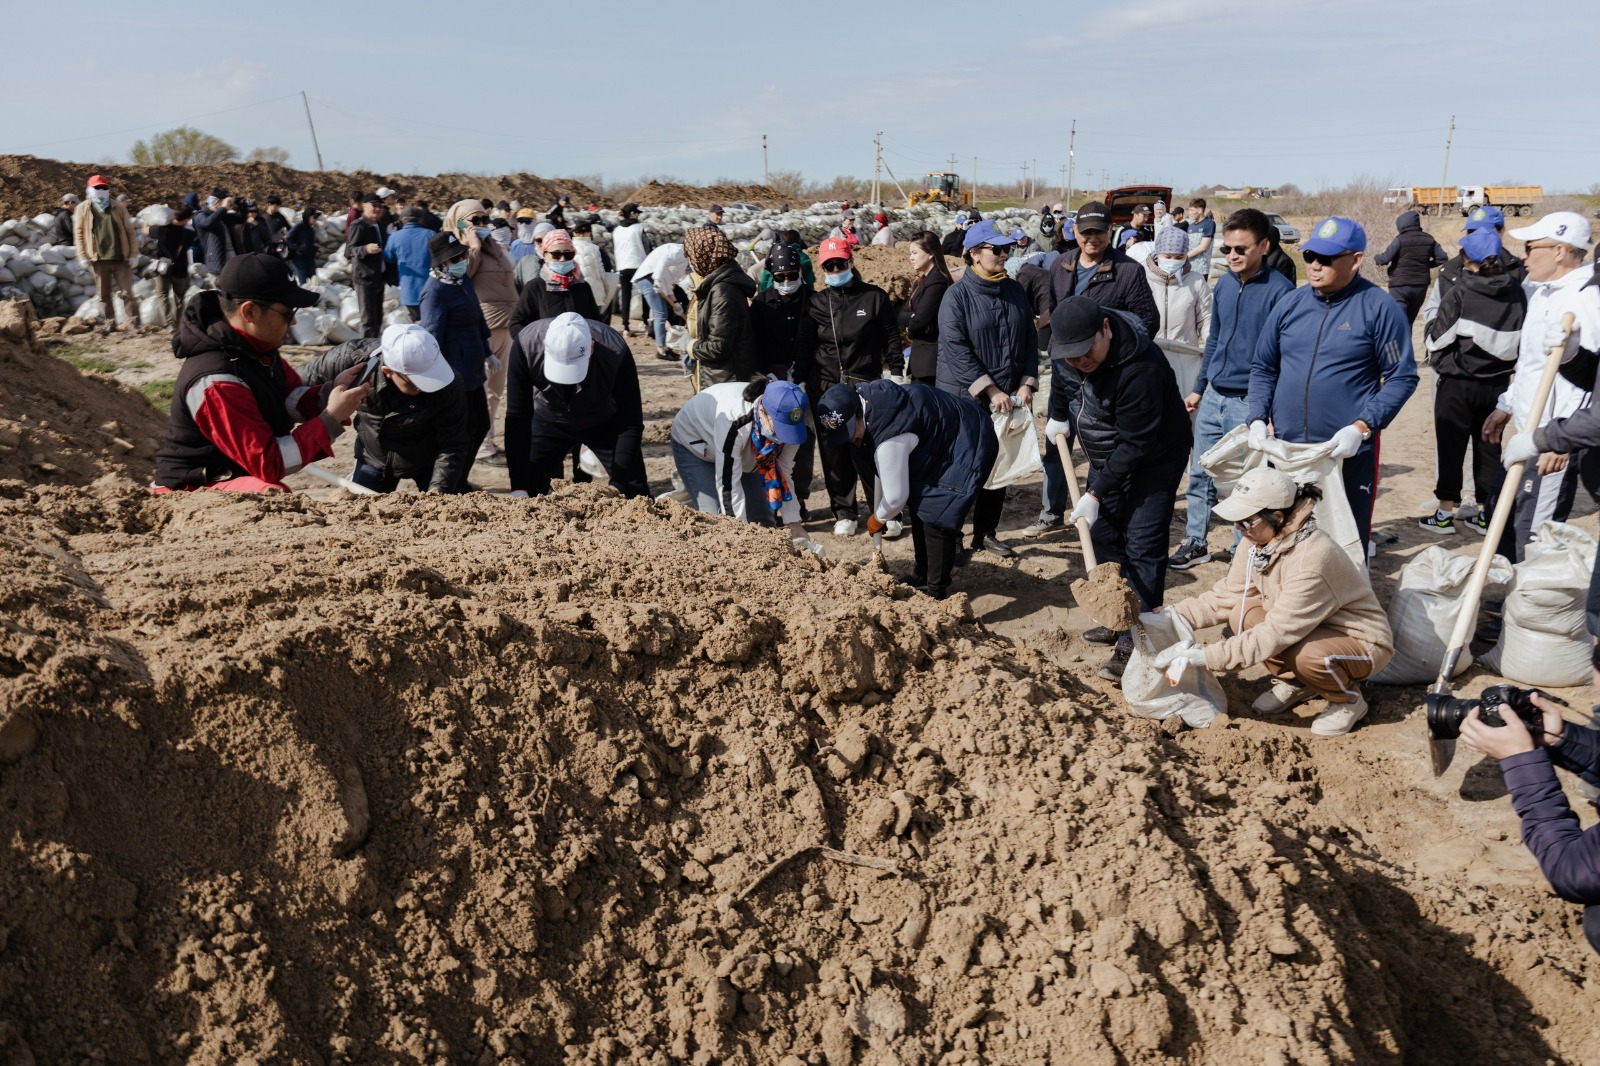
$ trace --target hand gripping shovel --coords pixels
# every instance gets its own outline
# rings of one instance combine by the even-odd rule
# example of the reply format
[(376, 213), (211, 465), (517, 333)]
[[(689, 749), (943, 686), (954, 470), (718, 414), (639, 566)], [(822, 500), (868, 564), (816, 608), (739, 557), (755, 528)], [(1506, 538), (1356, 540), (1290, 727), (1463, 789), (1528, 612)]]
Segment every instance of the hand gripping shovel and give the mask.
[[(1509, 467), (1475, 566), (1459, 605), (1455, 626), (1436, 681), (1425, 698), (1425, 707), (1430, 712), (1450, 698), (1452, 679), (1461, 655), (1475, 629), (1479, 603), (1491, 563), (1517, 494), (1516, 487), (1525, 469), (1526, 460)], [(1566, 339), (1572, 331), (1575, 321), (1573, 314), (1567, 312), (1562, 319), (1562, 343), (1550, 349), (1543, 368), (1531, 408), (1531, 425), (1516, 427), (1523, 432), (1537, 428), (1541, 414), (1545, 409), (1561, 364)], [(1453, 760), (1456, 740), (1433, 737), (1430, 730), (1429, 748), (1434, 776), (1441, 776)]]

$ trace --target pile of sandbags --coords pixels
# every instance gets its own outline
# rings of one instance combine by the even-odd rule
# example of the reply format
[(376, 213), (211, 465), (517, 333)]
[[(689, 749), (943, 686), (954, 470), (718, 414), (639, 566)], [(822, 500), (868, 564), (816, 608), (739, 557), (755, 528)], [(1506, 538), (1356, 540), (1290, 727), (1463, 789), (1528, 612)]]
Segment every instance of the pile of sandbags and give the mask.
[(76, 249), (71, 245), (56, 245), (49, 243), (47, 234), (54, 226), (54, 216), (43, 214), (29, 219), (0, 221), (0, 299), (30, 300), (40, 318), (71, 314), (94, 295), (94, 278), (87, 265), (79, 262)]

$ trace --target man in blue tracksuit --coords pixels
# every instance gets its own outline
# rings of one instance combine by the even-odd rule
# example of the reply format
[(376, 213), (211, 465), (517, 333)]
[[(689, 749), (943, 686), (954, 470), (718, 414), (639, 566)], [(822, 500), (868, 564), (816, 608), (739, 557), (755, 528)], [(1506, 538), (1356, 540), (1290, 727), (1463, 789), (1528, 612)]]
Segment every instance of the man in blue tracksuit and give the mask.
[(401, 211), (402, 228), (391, 234), (385, 244), (384, 259), (397, 267), (401, 303), (415, 323), (420, 321), (420, 307), (423, 289), (427, 285), (432, 264), (428, 243), (434, 232), (420, 226), (422, 210), (414, 205), (409, 205)]
[(1249, 207), (1230, 214), (1222, 226), (1222, 249), (1230, 269), (1218, 282), (1214, 292), (1211, 324), (1200, 370), (1191, 393), (1184, 398), (1186, 409), (1195, 415), (1187, 494), (1185, 538), (1168, 561), (1169, 569), (1185, 570), (1216, 558), (1208, 548), (1207, 533), (1211, 511), (1218, 499), (1213, 481), (1200, 465), (1201, 456), (1231, 430), (1248, 422), (1247, 398), (1253, 357), (1262, 328), (1279, 301), (1296, 290), (1294, 284), (1264, 262), (1271, 249), (1271, 224), (1261, 211)]
[(1409, 327), (1400, 308), (1384, 290), (1357, 275), (1367, 243), (1364, 229), (1351, 219), (1335, 216), (1321, 221), (1301, 247), (1310, 283), (1280, 300), (1266, 321), (1254, 354), (1247, 400), (1252, 445), (1259, 447), (1270, 434), (1292, 443), (1336, 442), (1330, 457), (1344, 460), (1342, 472), (1347, 497), (1365, 550), (1370, 536), (1378, 467), (1378, 435), (1396, 416), (1419, 384)]

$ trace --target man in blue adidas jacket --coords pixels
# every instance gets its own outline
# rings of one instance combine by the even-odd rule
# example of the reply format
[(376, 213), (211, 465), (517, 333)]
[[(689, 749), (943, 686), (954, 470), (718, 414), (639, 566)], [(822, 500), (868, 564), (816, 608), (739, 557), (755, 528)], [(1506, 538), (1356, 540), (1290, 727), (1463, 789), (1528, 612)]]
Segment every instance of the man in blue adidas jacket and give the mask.
[(1397, 415), (1419, 384), (1409, 328), (1401, 310), (1383, 289), (1357, 275), (1367, 246), (1364, 229), (1351, 219), (1335, 216), (1320, 222), (1302, 248), (1310, 283), (1281, 299), (1267, 319), (1254, 354), (1248, 394), (1251, 445), (1259, 447), (1270, 434), (1292, 443), (1336, 442), (1331, 456), (1342, 460), (1345, 491), (1365, 549), (1369, 540), (1378, 471), (1378, 435)]

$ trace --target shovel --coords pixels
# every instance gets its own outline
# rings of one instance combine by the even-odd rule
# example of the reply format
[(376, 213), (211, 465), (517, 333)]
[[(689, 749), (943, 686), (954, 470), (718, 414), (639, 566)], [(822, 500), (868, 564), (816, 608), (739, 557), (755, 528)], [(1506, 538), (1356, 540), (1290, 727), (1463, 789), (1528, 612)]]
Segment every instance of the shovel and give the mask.
[(352, 494), (361, 495), (379, 495), (376, 491), (356, 483), (348, 478), (341, 477), (312, 463), (302, 466), (302, 472), (307, 474), (330, 485), (344, 489)]
[[(1119, 563), (1098, 564), (1092, 542), (1089, 522), (1079, 518), (1076, 524), (1084, 560), (1086, 576), (1071, 583), (1071, 590), (1080, 607), (1098, 624), (1118, 633), (1133, 627), (1143, 636), (1142, 628), (1138, 622), (1138, 599), (1122, 577)], [(1065, 435), (1057, 435), (1053, 440), (1060, 454), (1072, 505), (1075, 510), (1082, 497), (1072, 457)]]
[[(1510, 515), (1516, 494), (1516, 485), (1524, 472), (1526, 460), (1509, 467), (1475, 566), (1460, 602), (1454, 628), (1437, 679), (1425, 698), (1425, 707), (1430, 710), (1449, 699), (1456, 667), (1476, 625), (1479, 602), (1495, 551)], [(1571, 312), (1562, 316), (1562, 343), (1549, 350), (1530, 410), (1532, 426), (1517, 428), (1524, 431), (1538, 426), (1540, 415), (1545, 409), (1561, 364), (1565, 342), (1574, 327), (1575, 319)], [(1442, 775), (1451, 763), (1455, 750), (1455, 739), (1436, 738), (1429, 735), (1430, 757), (1435, 778)]]

